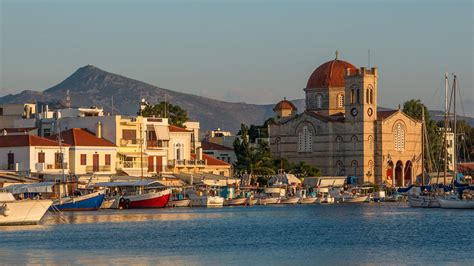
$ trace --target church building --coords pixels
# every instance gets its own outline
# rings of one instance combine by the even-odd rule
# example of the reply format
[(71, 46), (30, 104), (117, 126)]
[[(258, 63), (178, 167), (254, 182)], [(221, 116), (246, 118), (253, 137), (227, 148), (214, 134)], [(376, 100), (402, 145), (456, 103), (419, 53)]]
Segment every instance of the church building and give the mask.
[(378, 111), (377, 99), (378, 89), (378, 68), (356, 67), (348, 62), (339, 60), (336, 51), (336, 58), (321, 65), (311, 74), (304, 90), (306, 95), (306, 110), (300, 113), (290, 101), (284, 100), (274, 106), (275, 122), (269, 125), (270, 147), (273, 156), (277, 158), (285, 158), (292, 162), (304, 161), (319, 168), (324, 176), (356, 176), (359, 183), (368, 182), (379, 184), (384, 183), (390, 186), (405, 186), (411, 184), (422, 171), (422, 122), (407, 115), (400, 110), (392, 110)]

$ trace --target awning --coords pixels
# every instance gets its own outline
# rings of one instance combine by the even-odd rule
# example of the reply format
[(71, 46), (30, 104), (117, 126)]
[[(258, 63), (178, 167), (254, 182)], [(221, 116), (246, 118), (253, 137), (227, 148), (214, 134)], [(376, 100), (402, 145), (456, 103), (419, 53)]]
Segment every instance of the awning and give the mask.
[(55, 182), (39, 182), (41, 183), (23, 184), (19, 184), (11, 185), (7, 187), (3, 188), (7, 191), (13, 194), (28, 193), (52, 193)]
[(143, 180), (145, 181), (141, 181), (121, 182), (101, 182), (93, 184), (91, 187), (133, 187), (144, 186), (148, 186), (155, 183), (158, 183), (158, 181), (152, 180), (154, 181), (147, 180)]
[(154, 125), (155, 133), (158, 140), (168, 140), (170, 139), (169, 134), (169, 129), (167, 125)]
[(196, 173), (192, 174), (188, 173), (179, 173), (173, 175), (177, 177), (189, 184), (202, 184), (210, 186), (225, 186), (233, 184), (239, 182), (239, 179), (227, 177), (225, 176), (217, 175), (206, 173)]

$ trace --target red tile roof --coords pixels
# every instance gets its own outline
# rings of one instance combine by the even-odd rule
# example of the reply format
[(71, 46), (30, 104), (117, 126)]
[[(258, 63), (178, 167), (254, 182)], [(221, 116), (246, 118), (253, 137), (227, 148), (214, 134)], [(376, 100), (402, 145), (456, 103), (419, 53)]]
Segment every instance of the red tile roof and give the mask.
[(378, 111), (377, 114), (377, 120), (379, 120), (380, 121), (385, 119), (391, 116), (395, 113), (399, 111), (397, 110), (388, 110), (386, 111)]
[(317, 88), (340, 87), (345, 87), (344, 72), (346, 68), (352, 69), (356, 69), (356, 67), (350, 63), (345, 61), (335, 59), (327, 62), (319, 66), (312, 74), (309, 79), (307, 83), (307, 88)]
[(169, 125), (168, 128), (169, 126), (169, 131), (172, 132), (193, 132), (190, 130), (186, 130), (188, 129), (180, 127), (173, 125)]
[[(4, 136), (0, 136), (0, 147), (14, 147), (37, 146), (58, 146), (59, 148), (59, 143), (53, 140), (41, 137), (34, 135), (6, 135)], [(68, 146), (70, 145), (64, 144), (64, 146)]]
[[(115, 144), (105, 139), (96, 137), (95, 135), (88, 131), (84, 129), (77, 128), (74, 128), (61, 132), (61, 136), (63, 140), (63, 142), (68, 144), (72, 146), (102, 146), (115, 147)], [(58, 135), (54, 135), (49, 137), (51, 139), (56, 139)]]
[(202, 141), (201, 144), (202, 149), (205, 150), (224, 150), (233, 151), (233, 148), (228, 147), (226, 146), (211, 142), (206, 141)]
[[(207, 165), (212, 166), (229, 166), (230, 164), (221, 160), (218, 159), (209, 155), (203, 154), (203, 160), (205, 160), (207, 161)], [(196, 156), (197, 155), (193, 154), (191, 156), (194, 160)]]

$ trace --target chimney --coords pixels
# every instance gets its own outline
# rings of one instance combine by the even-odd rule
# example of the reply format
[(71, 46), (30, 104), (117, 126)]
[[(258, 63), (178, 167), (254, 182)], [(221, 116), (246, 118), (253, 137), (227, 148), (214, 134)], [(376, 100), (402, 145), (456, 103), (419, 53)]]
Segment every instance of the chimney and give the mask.
[(98, 138), (102, 138), (102, 125), (100, 121), (97, 123), (96, 130), (96, 135)]
[(203, 159), (202, 152), (202, 147), (198, 147), (196, 150), (196, 160), (201, 160)]
[(48, 115), (48, 105), (45, 105), (45, 110), (44, 108), (45, 112), (44, 118), (49, 118)]

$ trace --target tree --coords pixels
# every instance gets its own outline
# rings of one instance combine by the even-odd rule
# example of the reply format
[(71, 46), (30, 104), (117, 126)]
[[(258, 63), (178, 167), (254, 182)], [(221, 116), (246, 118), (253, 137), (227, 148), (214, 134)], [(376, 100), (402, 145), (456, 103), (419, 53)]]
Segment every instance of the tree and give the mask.
[(249, 138), (249, 129), (245, 124), (241, 124), (240, 134), (241, 138), (234, 141), (234, 149), (236, 156), (237, 160), (234, 164), (235, 169), (242, 173), (246, 172), (253, 178), (254, 175), (262, 175), (275, 174), (273, 164), (273, 160), (270, 151), (268, 143), (265, 142), (259, 143), (257, 147), (250, 145)]
[[(428, 108), (422, 103), (420, 99), (412, 99), (404, 103), (403, 108), (403, 112), (415, 119), (422, 120), (422, 114), (424, 111), (425, 125), (426, 131), (429, 145), (427, 150), (425, 150), (425, 156), (424, 161), (429, 164), (433, 159), (435, 162), (442, 163), (437, 159), (441, 158), (440, 156), (443, 150), (443, 139), (440, 133), (439, 135), (438, 127), (436, 121), (431, 120)], [(438, 165), (440, 168), (441, 166), (439, 163)], [(435, 170), (434, 168), (430, 170)]]
[(288, 172), (295, 174), (305, 176), (320, 176), (320, 170), (314, 166), (307, 163), (303, 161), (299, 161), (301, 162), (294, 164), (291, 166), (291, 170)]
[(145, 117), (165, 117), (169, 118), (169, 123), (176, 126), (183, 127), (185, 122), (188, 121), (187, 111), (176, 105), (173, 105), (167, 102), (162, 102), (155, 105), (148, 105), (141, 111), (141, 115)]

